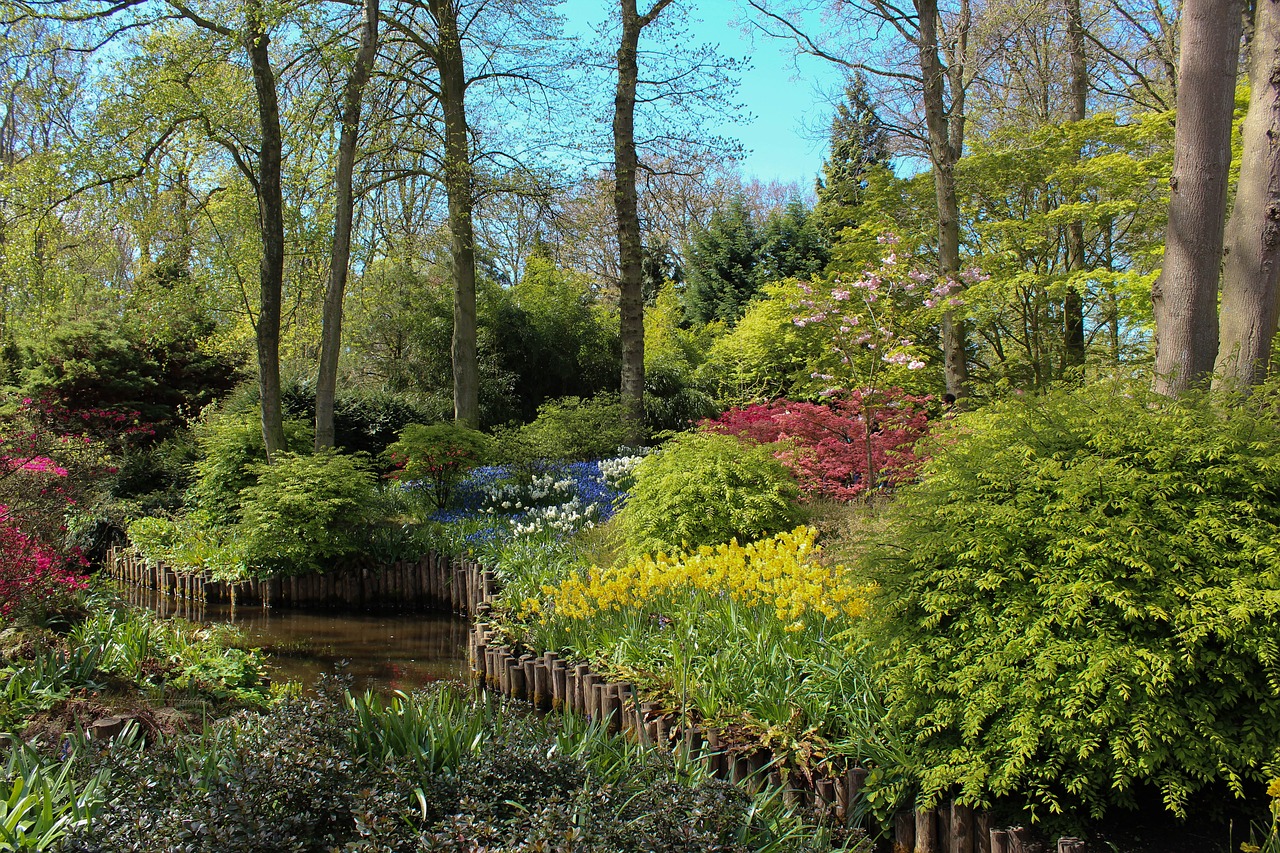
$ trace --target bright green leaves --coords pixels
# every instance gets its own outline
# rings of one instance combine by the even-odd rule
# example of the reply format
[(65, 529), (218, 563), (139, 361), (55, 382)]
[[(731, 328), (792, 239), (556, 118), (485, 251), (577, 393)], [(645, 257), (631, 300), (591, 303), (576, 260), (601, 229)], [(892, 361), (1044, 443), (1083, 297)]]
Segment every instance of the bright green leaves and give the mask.
[(1138, 388), (1115, 385), (1010, 402), (958, 420), (963, 441), (944, 440), (921, 482), (905, 490), (897, 507), (898, 539), (868, 560), (886, 590), (878, 605), (892, 724), (917, 733), (912, 762), (924, 801), (958, 792), (975, 803), (1016, 796), (1033, 809), (1086, 808), (1094, 812), (1130, 801), (1139, 786), (1153, 786), (1176, 812), (1213, 781), (1261, 780), (1275, 766), (1280, 738), (1280, 673), (1275, 626), (1280, 618), (1280, 564), (1273, 544), (1280, 532), (1280, 420), (1274, 415), (1274, 387), (1247, 401), (1204, 398), (1171, 405)]

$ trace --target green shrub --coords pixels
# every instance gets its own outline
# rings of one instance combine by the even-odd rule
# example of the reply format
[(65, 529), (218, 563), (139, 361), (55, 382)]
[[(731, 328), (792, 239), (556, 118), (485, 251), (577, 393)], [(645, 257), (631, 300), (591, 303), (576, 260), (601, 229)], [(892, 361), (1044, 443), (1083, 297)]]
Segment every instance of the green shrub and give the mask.
[(360, 552), (368, 527), (375, 520), (369, 517), (377, 481), (363, 459), (328, 450), (305, 456), (281, 453), (274, 463), (254, 466), (257, 483), (242, 490), (242, 517), (237, 534), (250, 570), (271, 573), (297, 574), (320, 570), (335, 558)]
[(744, 443), (733, 437), (695, 431), (677, 436), (656, 453), (643, 459), (634, 470), (635, 486), (621, 516), (629, 548), (635, 553), (663, 551), (723, 543), (735, 537), (742, 543), (794, 528), (803, 518), (797, 502), (799, 491), (794, 479), (767, 447)]
[(509, 461), (520, 463), (535, 459), (558, 461), (574, 461), (600, 459), (615, 455), (626, 440), (626, 431), (623, 426), (621, 404), (615, 394), (600, 394), (591, 398), (566, 397), (545, 403), (539, 407), (537, 418), (504, 438), (503, 445)]
[(1168, 809), (1181, 815), (1196, 792), (1229, 788), (1237, 794), (1280, 766), (1280, 550), (1280, 424), (1275, 387), (1257, 392), (1250, 400), (1192, 397), (1176, 404), (1138, 388), (1110, 385), (1007, 403), (961, 418), (939, 444), (919, 483), (903, 490), (891, 520), (892, 540), (868, 555), (867, 566), (882, 582), (878, 636), (891, 725), (915, 733), (909, 770), (927, 803), (955, 794), (974, 804), (1008, 797), (1032, 809), (1102, 812), (1113, 805), (1129, 805), (1143, 789), (1158, 791)]
[[(395, 441), (406, 425), (430, 421), (431, 414), (426, 408), (416, 405), (402, 394), (373, 390), (339, 391), (334, 400), (335, 446), (348, 453), (366, 453), (375, 460)], [(315, 392), (314, 381), (289, 383), (282, 391), (282, 403), (286, 416), (310, 424), (315, 420)]]
[[(197, 425), (194, 430), (199, 448), (199, 457), (195, 465), (196, 481), (188, 495), (188, 502), (205, 511), (212, 522), (219, 525), (233, 525), (240, 519), (241, 491), (256, 481), (254, 464), (267, 461), (261, 425), (257, 412), (245, 414), (213, 414)], [(288, 450), (295, 453), (306, 453), (313, 444), (310, 431), (306, 424), (288, 420), (285, 425)]]
[(459, 425), (447, 424), (410, 424), (403, 429), (398, 440), (388, 448), (386, 454), (399, 469), (397, 477), (402, 481), (423, 485), (437, 510), (448, 506), (454, 488), (470, 469), (483, 463), (491, 452), (491, 440), (480, 432)]

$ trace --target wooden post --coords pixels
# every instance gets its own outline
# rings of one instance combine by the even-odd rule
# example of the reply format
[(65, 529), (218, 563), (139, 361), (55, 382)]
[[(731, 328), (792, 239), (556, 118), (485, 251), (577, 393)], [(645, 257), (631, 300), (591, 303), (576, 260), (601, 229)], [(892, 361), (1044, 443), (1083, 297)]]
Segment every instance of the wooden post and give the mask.
[(972, 809), (953, 801), (950, 812), (950, 827), (949, 853), (974, 853), (974, 825)]
[(933, 810), (919, 808), (915, 809), (915, 853), (939, 853), (937, 842), (937, 813)]
[(975, 853), (993, 853), (992, 846), (992, 840), (993, 818), (990, 812), (980, 812), (975, 815), (974, 829), (975, 841)]
[(1081, 839), (1073, 837), (1063, 837), (1058, 839), (1057, 846), (1057, 853), (1084, 853), (1085, 848), (1085, 844)]
[(538, 711), (548, 711), (551, 707), (550, 682), (550, 672), (544, 660), (538, 659), (533, 662), (533, 688), (531, 700)]
[(915, 817), (913, 813), (908, 811), (904, 811), (894, 814), (894, 853), (914, 853), (915, 847)]
[(616, 684), (605, 685), (602, 691), (602, 717), (609, 733), (616, 734), (622, 731), (622, 720), (623, 694), (621, 690), (626, 685)]
[(1027, 828), (1019, 826), (1008, 829), (1009, 837), (1009, 853), (1029, 853), (1031, 846), (1031, 832)]
[(1003, 829), (990, 829), (990, 843), (991, 853), (1010, 853), (1011, 845), (1011, 840), (1007, 831)]

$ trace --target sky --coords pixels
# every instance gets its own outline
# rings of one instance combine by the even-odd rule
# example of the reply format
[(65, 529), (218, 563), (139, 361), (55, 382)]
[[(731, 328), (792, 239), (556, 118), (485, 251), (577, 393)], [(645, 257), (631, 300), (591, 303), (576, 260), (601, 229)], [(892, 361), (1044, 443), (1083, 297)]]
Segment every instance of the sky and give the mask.
[[(749, 67), (742, 75), (738, 97), (748, 117), (712, 131), (739, 140), (749, 152), (740, 167), (745, 175), (763, 181), (797, 182), (808, 191), (821, 167), (826, 145), (825, 132), (834, 111), (834, 99), (842, 87), (842, 73), (829, 63), (807, 57), (796, 60), (785, 43), (743, 30), (741, 4), (735, 0), (700, 0), (688, 3), (691, 30), (703, 41), (719, 44), (722, 55), (749, 59)], [(616, 5), (612, 0), (565, 0), (560, 10), (567, 17), (569, 30), (588, 32), (591, 23), (603, 21)]]

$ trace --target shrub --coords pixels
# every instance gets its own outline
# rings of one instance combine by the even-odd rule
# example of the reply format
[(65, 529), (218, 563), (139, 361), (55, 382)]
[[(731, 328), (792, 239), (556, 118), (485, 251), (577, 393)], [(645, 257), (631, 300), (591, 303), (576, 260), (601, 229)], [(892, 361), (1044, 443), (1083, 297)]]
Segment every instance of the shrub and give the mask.
[(954, 794), (974, 804), (1008, 796), (1034, 809), (1103, 811), (1113, 805), (1129, 805), (1144, 787), (1158, 791), (1168, 809), (1181, 815), (1193, 795), (1213, 785), (1236, 791), (1280, 768), (1280, 654), (1275, 631), (1280, 609), (1280, 417), (1275, 386), (1247, 400), (1193, 397), (1174, 403), (1137, 388), (1107, 385), (1003, 404), (960, 418), (917, 483), (904, 489), (894, 509), (894, 539), (868, 556), (867, 565), (883, 584), (878, 637), (892, 724), (915, 733), (910, 766), (926, 802)]
[(622, 407), (615, 394), (600, 394), (588, 399), (565, 397), (539, 406), (537, 419), (504, 437), (504, 446), (510, 461), (519, 463), (534, 459), (558, 461), (582, 461), (613, 456), (626, 441), (626, 431), (622, 424)]
[(398, 440), (388, 448), (387, 455), (398, 468), (396, 477), (403, 481), (415, 481), (426, 486), (437, 509), (443, 509), (449, 505), (453, 490), (469, 469), (481, 465), (490, 452), (490, 440), (480, 432), (454, 424), (436, 424), (432, 425), (410, 424), (403, 429)]
[(70, 596), (87, 587), (86, 579), (77, 572), (85, 568), (84, 560), (76, 555), (68, 557), (0, 521), (0, 617), (15, 617), (19, 612), (37, 616), (42, 612), (54, 609)]
[(676, 437), (656, 453), (641, 460), (635, 469), (635, 487), (621, 515), (629, 547), (636, 553), (663, 551), (728, 542), (731, 538), (750, 541), (795, 527), (803, 517), (796, 501), (799, 489), (788, 471), (765, 446), (745, 443), (733, 437), (704, 432), (691, 432)]
[(794, 474), (808, 496), (850, 500), (872, 488), (893, 485), (912, 475), (921, 462), (912, 449), (927, 429), (926, 397), (913, 396), (896, 389), (882, 392), (855, 391), (824, 404), (780, 400), (729, 410), (707, 425), (710, 429), (764, 443), (784, 443), (774, 453)]
[[(196, 464), (196, 481), (188, 496), (188, 501), (205, 512), (214, 524), (225, 526), (234, 525), (240, 518), (241, 491), (256, 482), (255, 464), (267, 461), (261, 425), (256, 411), (242, 414), (213, 414), (196, 426), (195, 432), (200, 454)], [(307, 453), (313, 443), (307, 425), (294, 421), (286, 421), (285, 426), (288, 449), (295, 453)]]
[(364, 460), (328, 450), (305, 456), (281, 453), (273, 464), (254, 466), (257, 483), (242, 490), (242, 517), (237, 534), (249, 568), (290, 575), (320, 570), (326, 561), (360, 551), (367, 526), (375, 520), (369, 517), (376, 480)]
[[(410, 424), (427, 422), (431, 419), (428, 410), (411, 402), (402, 395), (374, 390), (364, 390), (353, 392), (339, 392), (334, 399), (335, 446), (348, 453), (366, 453), (375, 460), (396, 440), (403, 429)], [(287, 416), (308, 423), (315, 423), (315, 382), (295, 382), (287, 385), (282, 391), (282, 402)]]

